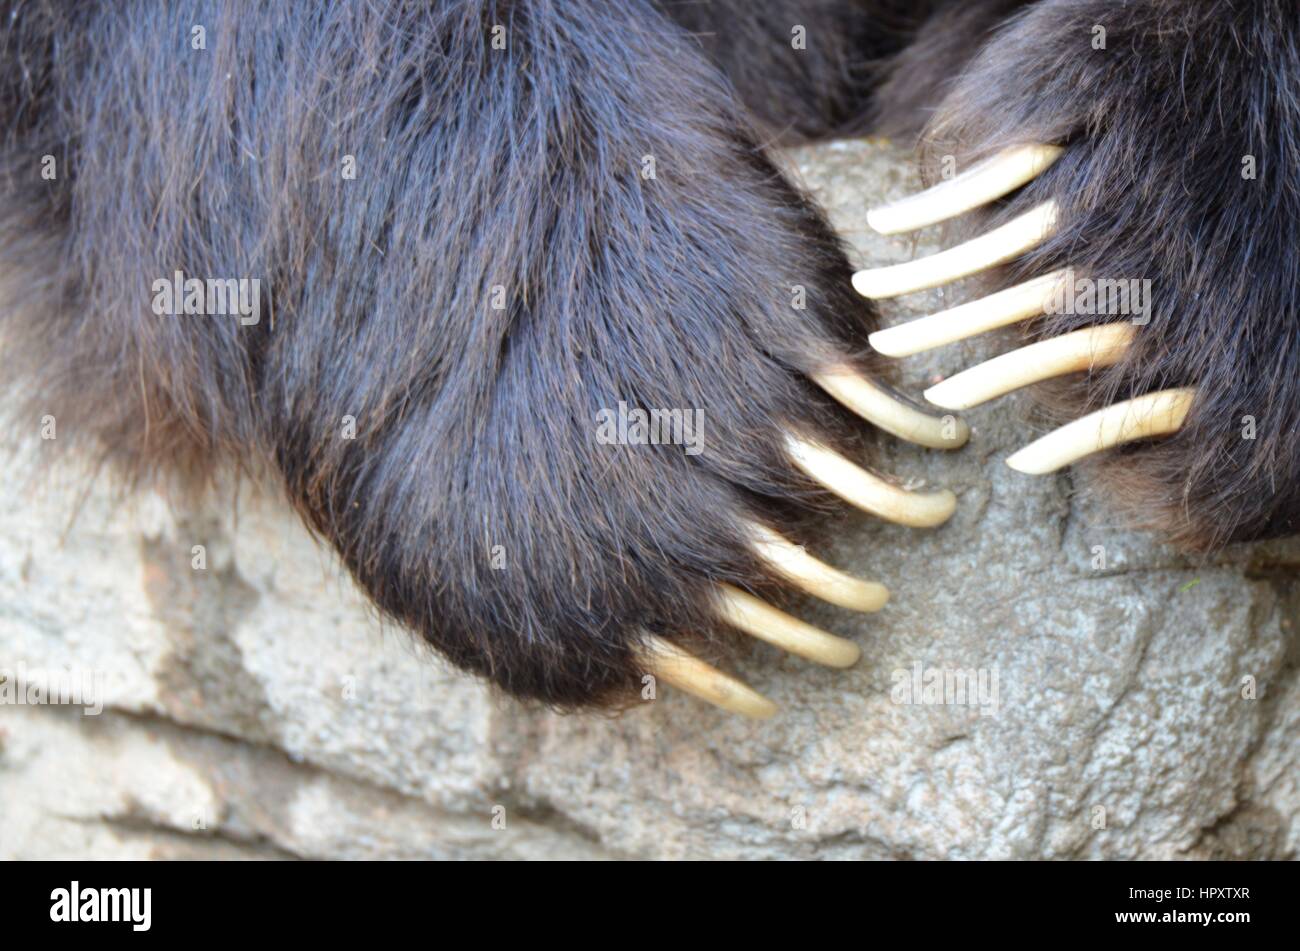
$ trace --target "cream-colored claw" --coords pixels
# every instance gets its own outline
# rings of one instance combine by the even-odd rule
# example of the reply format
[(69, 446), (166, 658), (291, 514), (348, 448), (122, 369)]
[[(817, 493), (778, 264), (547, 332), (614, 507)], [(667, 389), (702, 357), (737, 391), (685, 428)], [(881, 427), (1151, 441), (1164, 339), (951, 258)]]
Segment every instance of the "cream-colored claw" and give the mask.
[(902, 324), (871, 333), (869, 343), (880, 353), (893, 357), (905, 357), (1038, 316), (1045, 312), (1058, 286), (1066, 277), (1066, 270), (1062, 269), (973, 301)]
[(801, 590), (823, 600), (841, 607), (863, 612), (876, 612), (888, 602), (889, 592), (883, 585), (851, 576), (820, 561), (778, 534), (761, 525), (752, 525), (754, 546), (760, 558), (782, 577)]
[(756, 597), (724, 583), (719, 590), (719, 615), (728, 623), (753, 636), (784, 650), (819, 664), (839, 668), (852, 666), (860, 657), (860, 648), (852, 642), (830, 634), (774, 608)]
[(1003, 197), (1033, 179), (1057, 160), (1063, 152), (1062, 147), (1047, 145), (1024, 145), (1010, 148), (976, 165), (959, 175), (916, 194), (868, 212), (867, 219), (870, 226), (879, 233), (892, 234), (914, 230), (946, 220)]
[(1008, 458), (1007, 465), (1018, 471), (1030, 474), (1046, 474), (1067, 466), (1089, 455), (1133, 440), (1172, 434), (1181, 427), (1192, 405), (1196, 392), (1194, 388), (1179, 388), (1149, 394), (1115, 404), (1076, 420), (1035, 441)]
[(1058, 376), (1111, 365), (1119, 361), (1132, 342), (1135, 330), (1131, 324), (1113, 323), (1083, 329), (1038, 342), (999, 356), (957, 374), (926, 390), (925, 397), (940, 407), (957, 410), (967, 409), (1025, 386)]
[(639, 655), (641, 663), (650, 674), (683, 691), (730, 712), (761, 719), (771, 718), (777, 711), (776, 705), (739, 680), (722, 672), (665, 639), (645, 633)]
[(847, 367), (838, 367), (812, 375), (814, 382), (844, 406), (881, 429), (904, 440), (930, 448), (957, 449), (969, 440), (970, 430), (966, 422), (953, 416), (937, 417), (909, 405), (890, 392)]
[(1056, 201), (1048, 200), (992, 231), (957, 246), (930, 256), (899, 264), (855, 272), (852, 284), (861, 295), (872, 299), (890, 298), (948, 283), (1011, 260), (1038, 245), (1055, 231), (1058, 213)]
[(913, 527), (932, 527), (943, 523), (954, 513), (957, 498), (948, 490), (931, 493), (909, 491), (892, 484), (858, 466), (828, 448), (792, 435), (786, 435), (787, 448), (794, 462), (811, 478), (826, 487), (852, 505), (886, 520)]

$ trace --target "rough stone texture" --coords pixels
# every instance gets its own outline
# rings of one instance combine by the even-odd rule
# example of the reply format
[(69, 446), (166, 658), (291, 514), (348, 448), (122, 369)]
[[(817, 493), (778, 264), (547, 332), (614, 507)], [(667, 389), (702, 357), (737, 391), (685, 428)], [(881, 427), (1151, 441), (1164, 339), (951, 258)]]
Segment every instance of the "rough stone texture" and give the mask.
[[(0, 668), (96, 670), (103, 678), (104, 714), (86, 717), (70, 706), (0, 706), (0, 857), (725, 857), (918, 858), (1037, 857), (1295, 857), (1300, 846), (1300, 680), (1297, 676), (1300, 544), (1244, 547), (1198, 563), (1109, 524), (1105, 509), (1076, 496), (1070, 475), (1029, 479), (1001, 462), (1035, 431), (1022, 396), (968, 414), (975, 433), (968, 448), (948, 455), (889, 442), (889, 469), (958, 492), (962, 505), (950, 525), (932, 532), (905, 530), (846, 513), (817, 554), (887, 583), (895, 597), (880, 615), (858, 617), (808, 601), (804, 615), (863, 644), (864, 660), (845, 673), (816, 669), (760, 644), (741, 649), (732, 667), (784, 708), (774, 722), (747, 723), (672, 692), (621, 717), (559, 717), (501, 700), (423, 656), (400, 631), (380, 625), (336, 565), (278, 500), (243, 491), (237, 506), (217, 498), (203, 511), (174, 512), (156, 495), (122, 507), (97, 483), (83, 501), (74, 482), (27, 484), (31, 465), (16, 451), (0, 465), (13, 489), (0, 500)], [(935, 245), (869, 235), (862, 212), (875, 201), (916, 188), (907, 160), (881, 143), (853, 142), (791, 154), (865, 262), (901, 260)], [(919, 666), (997, 675), (996, 705), (895, 703), (896, 672)], [(910, 392), (1008, 345), (998, 337), (903, 361), (901, 384)], [(889, 322), (938, 308), (946, 295), (934, 291), (886, 311)], [(191, 568), (192, 545), (206, 545), (207, 569)]]

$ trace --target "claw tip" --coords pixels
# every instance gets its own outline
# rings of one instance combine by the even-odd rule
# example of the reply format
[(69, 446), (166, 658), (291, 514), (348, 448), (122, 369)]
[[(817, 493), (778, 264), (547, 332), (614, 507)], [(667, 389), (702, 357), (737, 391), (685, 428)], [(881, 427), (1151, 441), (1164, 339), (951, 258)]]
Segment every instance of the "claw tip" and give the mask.
[(948, 394), (948, 388), (944, 384), (948, 381), (944, 381), (928, 388), (922, 392), (924, 397), (930, 403), (943, 409), (956, 411), (971, 408), (960, 400), (954, 400)]
[(1044, 470), (1035, 464), (1032, 458), (1022, 449), (1007, 457), (1004, 461), (1008, 467), (1023, 474), (1032, 475), (1041, 475), (1052, 470)]
[(897, 358), (909, 355), (890, 346), (891, 335), (888, 328), (871, 333), (868, 337), (868, 341), (871, 347), (878, 352), (886, 356)]

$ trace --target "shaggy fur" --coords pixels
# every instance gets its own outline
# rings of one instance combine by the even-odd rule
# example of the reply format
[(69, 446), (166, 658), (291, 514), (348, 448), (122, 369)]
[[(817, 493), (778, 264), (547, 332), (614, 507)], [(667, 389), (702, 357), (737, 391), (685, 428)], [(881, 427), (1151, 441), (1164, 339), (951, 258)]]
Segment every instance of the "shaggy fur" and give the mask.
[[(715, 636), (709, 593), (717, 580), (762, 590), (772, 582), (750, 553), (745, 525), (757, 519), (798, 538), (803, 516), (830, 503), (783, 455), (782, 433), (795, 429), (860, 456), (863, 433), (802, 374), (863, 353), (872, 315), (851, 290), (848, 262), (822, 218), (765, 159), (725, 79), (702, 55), (695, 40), (646, 3), (502, 2), (275, 4), (122, 2), (68, 5), (28, 1), (6, 4), (3, 261), (17, 276), (5, 323), (10, 373), (31, 369), (24, 422), (54, 413), (61, 440), (99, 448), (130, 473), (147, 473), (179, 463), (200, 474), (218, 460), (265, 458), (310, 526), (331, 542), (374, 602), (461, 666), (515, 694), (565, 706), (614, 701), (641, 685), (631, 648), (642, 629), (701, 641)], [(153, 314), (151, 283), (180, 269), (186, 275), (261, 279), (262, 321)], [(680, 445), (607, 445), (598, 441), (597, 413), (620, 405), (699, 411), (702, 452), (688, 456)], [(44, 153), (59, 158), (59, 178), (39, 179)], [(192, 25), (206, 26), (207, 50), (189, 48)], [(493, 26), (505, 26), (506, 49), (491, 47)], [(346, 155), (356, 156), (356, 179), (341, 175)], [(806, 288), (806, 310), (793, 307), (795, 284)]]
[[(600, 2), (596, 0), (339, 0), (323, 3), (0, 0), (0, 330), (17, 426), (55, 414), (61, 446), (104, 461), (133, 481), (176, 471), (199, 483), (219, 464), (271, 470), (309, 526), (330, 542), (373, 601), (459, 665), (515, 695), (565, 707), (621, 702), (640, 686), (633, 646), (647, 630), (713, 653), (725, 636), (712, 619), (711, 588), (724, 580), (778, 599), (780, 587), (749, 552), (746, 525), (761, 521), (799, 542), (832, 501), (787, 462), (781, 435), (798, 430), (862, 459), (868, 434), (806, 380), (807, 373), (844, 359), (878, 372), (864, 345), (874, 314), (851, 290), (849, 264), (819, 212), (777, 173), (761, 146), (878, 126), (919, 128), (947, 93), (928, 140), (971, 155), (1024, 139), (1072, 140), (1078, 148), (1007, 210), (1051, 192), (1066, 202), (1071, 227), (1025, 266), (1057, 263), (1159, 279), (1160, 309), (1133, 360), (1080, 384), (1089, 405), (1171, 382), (1200, 382), (1204, 394), (1185, 435), (1119, 454), (1099, 467), (1178, 537), (1214, 540), (1290, 529), (1297, 505), (1294, 273), (1284, 256), (1295, 244), (1293, 26), (1275, 3), (1220, 5), (1198, 19), (1177, 3), (1042, 2), (998, 30), (1016, 2)], [(154, 314), (151, 286), (179, 270), (192, 277), (260, 279), (261, 320)], [(597, 414), (620, 406), (700, 411), (700, 454), (672, 445), (606, 445), (598, 439)], [(1113, 22), (1109, 58), (1089, 57), (1087, 27)], [(1229, 431), (1247, 411), (1260, 418), (1260, 440), (1244, 446)], [(1233, 178), (1241, 152), (1260, 156), (1260, 182)], [(996, 36), (964, 77), (960, 70), (990, 32)], [(789, 46), (793, 26), (807, 27), (806, 51)], [(190, 48), (193, 25), (206, 27), (207, 49)], [(57, 178), (40, 177), (45, 155), (55, 156)]]

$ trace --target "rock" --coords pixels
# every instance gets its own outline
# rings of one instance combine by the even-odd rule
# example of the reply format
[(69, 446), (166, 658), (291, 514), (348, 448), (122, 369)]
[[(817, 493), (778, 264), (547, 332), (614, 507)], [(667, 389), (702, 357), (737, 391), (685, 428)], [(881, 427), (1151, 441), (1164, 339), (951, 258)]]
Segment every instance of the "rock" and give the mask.
[[(1036, 431), (1022, 396), (967, 414), (975, 433), (964, 451), (940, 454), (886, 440), (884, 466), (921, 484), (951, 486), (962, 502), (950, 525), (926, 533), (845, 514), (816, 554), (888, 584), (894, 599), (880, 615), (857, 617), (808, 600), (803, 615), (862, 644), (864, 659), (851, 671), (820, 671), (758, 643), (738, 649), (731, 668), (782, 706), (778, 719), (758, 724), (722, 714), (674, 691), (620, 717), (558, 716), (503, 700), (424, 654), (402, 631), (379, 622), (336, 563), (277, 498), (247, 489), (177, 513), (155, 494), (123, 506), (103, 484), (35, 476), (28, 446), (4, 459), (9, 485), (0, 521), (0, 674), (47, 680), (66, 670), (96, 679), (105, 710), (92, 716), (71, 705), (0, 705), (0, 858), (69, 857), (1045, 858), (1296, 857), (1300, 847), (1299, 543), (1242, 546), (1204, 561), (1182, 556), (1110, 524), (1106, 509), (1076, 492), (1070, 475), (1030, 479), (1001, 463)], [(917, 187), (906, 158), (880, 142), (846, 142), (790, 152), (791, 167), (816, 191), (863, 263), (903, 260), (935, 245), (870, 234), (864, 209)], [(910, 393), (1007, 346), (997, 335), (901, 362), (901, 386)], [(953, 301), (952, 290), (917, 295), (884, 310), (889, 323)]]

